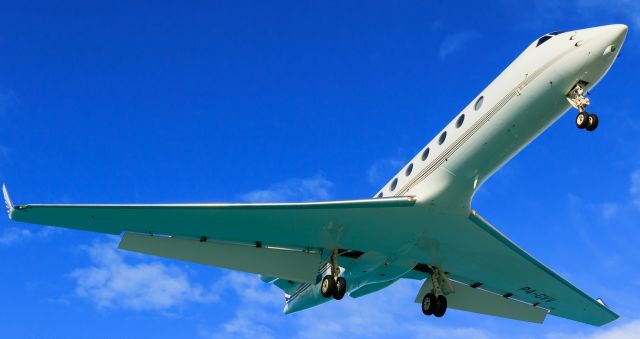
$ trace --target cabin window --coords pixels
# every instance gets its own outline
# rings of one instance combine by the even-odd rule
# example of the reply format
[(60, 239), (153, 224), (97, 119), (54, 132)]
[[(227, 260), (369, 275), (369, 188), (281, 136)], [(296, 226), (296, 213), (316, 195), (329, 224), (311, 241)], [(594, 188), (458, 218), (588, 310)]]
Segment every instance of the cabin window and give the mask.
[(380, 192), (377, 196), (377, 198), (382, 198), (383, 196), (383, 192)]
[(474, 108), (477, 112), (482, 106), (484, 98), (485, 97), (481, 96), (476, 100), (474, 107)]
[(390, 187), (390, 191), (396, 190), (395, 189), (397, 185), (398, 181), (398, 179), (397, 178), (393, 178), (395, 179), (391, 182)]
[(464, 121), (465, 115), (463, 114), (462, 113), (458, 119), (457, 118), (456, 124), (456, 128), (457, 128), (461, 127)]
[(421, 157), (422, 161), (425, 161), (428, 157), (430, 150), (429, 148), (426, 148), (423, 152)]
[(447, 133), (445, 130), (440, 136), (438, 141), (439, 145), (442, 145), (444, 142), (446, 138), (447, 134)]
[(411, 174), (413, 168), (413, 164), (411, 162), (408, 167), (407, 167), (405, 171), (405, 175), (408, 176)]

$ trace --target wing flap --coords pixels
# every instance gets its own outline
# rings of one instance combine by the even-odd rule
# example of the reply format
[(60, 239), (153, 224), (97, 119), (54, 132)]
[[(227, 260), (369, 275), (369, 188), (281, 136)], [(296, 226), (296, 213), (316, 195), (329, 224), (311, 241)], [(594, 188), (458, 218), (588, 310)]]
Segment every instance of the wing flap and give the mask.
[[(455, 292), (447, 295), (447, 307), (454, 309), (511, 319), (537, 323), (543, 323), (548, 313), (548, 310), (512, 299), (478, 288), (473, 288), (465, 284), (456, 281), (450, 280)], [(423, 284), (415, 300), (416, 303), (421, 303), (423, 298), (431, 289), (431, 282), (427, 279)]]
[(154, 236), (131, 233), (125, 233), (119, 245), (120, 249), (190, 262), (259, 274), (281, 278), (294, 281), (312, 283), (315, 279), (317, 271), (321, 261), (321, 254), (317, 252), (312, 252), (290, 249), (278, 249), (266, 247), (258, 247), (247, 244), (235, 244), (160, 236)]

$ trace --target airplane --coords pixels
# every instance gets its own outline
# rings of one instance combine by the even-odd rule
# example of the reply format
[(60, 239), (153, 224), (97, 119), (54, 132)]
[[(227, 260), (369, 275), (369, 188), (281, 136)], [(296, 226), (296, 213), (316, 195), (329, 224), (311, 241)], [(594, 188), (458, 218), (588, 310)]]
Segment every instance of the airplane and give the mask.
[(471, 208), (472, 198), (482, 184), (496, 171), (572, 107), (578, 110), (575, 122), (578, 128), (592, 132), (598, 127), (598, 116), (586, 111), (589, 101), (586, 95), (604, 76), (618, 56), (628, 30), (626, 25), (615, 24), (571, 31), (547, 33), (533, 42), (390, 180), (370, 199), (290, 203), (227, 204), (223, 203), (181, 204), (33, 204), (13, 205), (4, 184), (3, 193), (10, 219), (19, 222), (56, 226), (122, 236), (119, 249), (258, 274), (264, 282), (273, 284), (285, 292), (284, 313), (293, 313), (333, 300), (340, 300), (346, 295), (357, 298), (379, 291), (402, 279), (424, 280), (415, 299), (424, 314), (442, 318), (448, 308), (542, 324), (548, 314), (601, 327), (619, 317), (600, 299), (594, 299), (527, 253)]

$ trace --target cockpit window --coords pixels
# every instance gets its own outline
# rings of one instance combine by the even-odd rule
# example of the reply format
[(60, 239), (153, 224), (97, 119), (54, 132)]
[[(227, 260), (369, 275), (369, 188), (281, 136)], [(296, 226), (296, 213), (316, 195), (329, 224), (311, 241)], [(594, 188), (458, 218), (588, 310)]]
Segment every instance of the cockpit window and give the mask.
[(536, 47), (540, 46), (542, 44), (548, 40), (552, 38), (552, 36), (546, 35), (542, 37), (538, 40)]
[(536, 45), (537, 48), (539, 46), (550, 39), (554, 36), (564, 33), (566, 31), (557, 31), (553, 32), (546, 34), (539, 39)]

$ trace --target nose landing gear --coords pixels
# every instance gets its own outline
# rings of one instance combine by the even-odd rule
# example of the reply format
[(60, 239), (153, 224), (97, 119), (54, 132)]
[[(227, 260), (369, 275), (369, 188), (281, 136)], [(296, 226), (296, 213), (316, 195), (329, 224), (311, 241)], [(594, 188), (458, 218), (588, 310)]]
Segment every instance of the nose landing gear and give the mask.
[(590, 99), (584, 96), (584, 89), (588, 82), (579, 81), (567, 95), (567, 99), (571, 105), (580, 111), (576, 117), (576, 126), (580, 129), (585, 129), (588, 131), (594, 131), (598, 126), (599, 121), (597, 115), (586, 112), (586, 108), (590, 103)]

